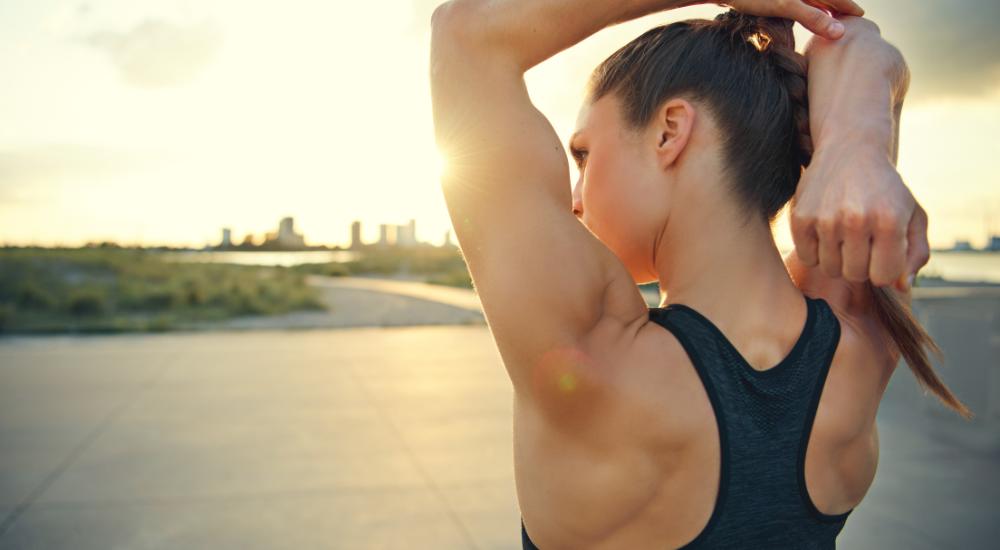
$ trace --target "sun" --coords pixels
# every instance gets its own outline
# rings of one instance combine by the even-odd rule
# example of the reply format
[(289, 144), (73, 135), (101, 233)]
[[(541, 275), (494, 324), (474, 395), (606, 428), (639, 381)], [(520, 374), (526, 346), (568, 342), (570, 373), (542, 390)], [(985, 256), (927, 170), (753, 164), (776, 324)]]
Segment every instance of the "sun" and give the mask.
[(432, 160), (432, 167), (436, 179), (440, 182), (447, 172), (447, 167), (448, 163), (446, 157), (439, 149), (435, 148)]

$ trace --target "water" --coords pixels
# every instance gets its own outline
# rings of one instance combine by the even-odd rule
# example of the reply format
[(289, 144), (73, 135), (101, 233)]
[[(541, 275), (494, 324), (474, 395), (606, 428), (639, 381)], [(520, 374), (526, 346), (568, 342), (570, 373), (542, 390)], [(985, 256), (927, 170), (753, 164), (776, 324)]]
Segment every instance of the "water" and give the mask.
[[(222, 263), (246, 265), (290, 266), (308, 263), (343, 262), (355, 260), (361, 255), (359, 251), (308, 251), (290, 252), (218, 251), (209, 252), (196, 251), (192, 252), (169, 252), (163, 253), (178, 261), (188, 261)], [(972, 282), (979, 281), (1000, 283), (1000, 253), (936, 251), (931, 253), (930, 261), (919, 273), (925, 276), (939, 276), (947, 280)], [(787, 254), (788, 250), (782, 250), (781, 255)]]
[(940, 251), (932, 252), (928, 264), (919, 271), (919, 275), (932, 276), (940, 276), (947, 280), (960, 281), (982, 281), (1000, 283), (1000, 252), (965, 252)]
[(165, 256), (172, 260), (194, 262), (223, 263), (245, 265), (278, 266), (290, 266), (313, 263), (346, 262), (356, 260), (360, 253), (356, 251), (321, 251), (213, 251), (165, 252)]
[[(951, 281), (1000, 283), (1000, 252), (932, 251), (928, 263), (917, 273), (921, 276), (938, 277)], [(778, 249), (782, 257), (789, 253), (792, 249)]]

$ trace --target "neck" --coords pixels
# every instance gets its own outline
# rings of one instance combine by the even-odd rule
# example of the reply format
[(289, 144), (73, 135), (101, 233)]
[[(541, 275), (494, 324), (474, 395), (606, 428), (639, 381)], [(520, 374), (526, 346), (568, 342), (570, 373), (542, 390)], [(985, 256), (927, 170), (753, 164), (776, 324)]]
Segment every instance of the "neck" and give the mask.
[[(734, 217), (717, 212), (689, 211), (671, 217), (656, 246), (654, 260), (661, 293), (660, 308), (676, 302), (688, 305), (714, 320), (757, 317), (763, 312), (799, 310), (803, 295), (790, 278), (767, 223), (753, 222), (741, 228)], [(714, 222), (705, 223), (706, 218)]]

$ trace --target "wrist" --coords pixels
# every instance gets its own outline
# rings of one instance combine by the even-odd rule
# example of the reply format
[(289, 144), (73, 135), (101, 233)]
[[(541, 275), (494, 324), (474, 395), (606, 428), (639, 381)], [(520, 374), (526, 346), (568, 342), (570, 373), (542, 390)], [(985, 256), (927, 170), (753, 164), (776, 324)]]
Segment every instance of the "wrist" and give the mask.
[(891, 158), (894, 129), (894, 120), (890, 110), (887, 106), (878, 113), (869, 113), (860, 115), (855, 112), (849, 112), (847, 116), (839, 116), (834, 113), (827, 117), (825, 123), (818, 130), (814, 130), (813, 135), (814, 150), (818, 152), (828, 149), (841, 149), (845, 148), (856, 149), (859, 153), (881, 155)]
[(867, 136), (862, 132), (854, 132), (846, 131), (840, 134), (832, 135), (830, 140), (815, 148), (808, 167), (824, 165), (833, 166), (848, 163), (870, 167), (881, 167), (895, 169), (892, 154), (893, 154), (891, 138), (876, 138)]

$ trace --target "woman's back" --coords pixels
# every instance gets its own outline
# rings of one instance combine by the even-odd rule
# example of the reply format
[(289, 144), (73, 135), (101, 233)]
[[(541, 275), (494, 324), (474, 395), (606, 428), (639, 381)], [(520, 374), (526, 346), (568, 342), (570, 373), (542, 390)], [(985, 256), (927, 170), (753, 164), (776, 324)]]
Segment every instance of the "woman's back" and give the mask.
[[(720, 548), (737, 543), (745, 547), (830, 547), (849, 513), (867, 491), (873, 479), (878, 456), (875, 411), (897, 359), (871, 343), (869, 322), (846, 315), (842, 303), (830, 304), (825, 298), (803, 298), (806, 306), (795, 312), (773, 312), (774, 318), (797, 323), (796, 338), (787, 338), (782, 361), (753, 366), (718, 326), (695, 309), (679, 304), (649, 310), (649, 322), (639, 329), (630, 345), (623, 344), (605, 354), (605, 361), (615, 356), (613, 390), (602, 394), (593, 414), (557, 426), (525, 402), (515, 404), (515, 471), (528, 549), (533, 542), (543, 549), (572, 548), (675, 548), (683, 546)], [(836, 302), (847, 296), (823, 289)]]

